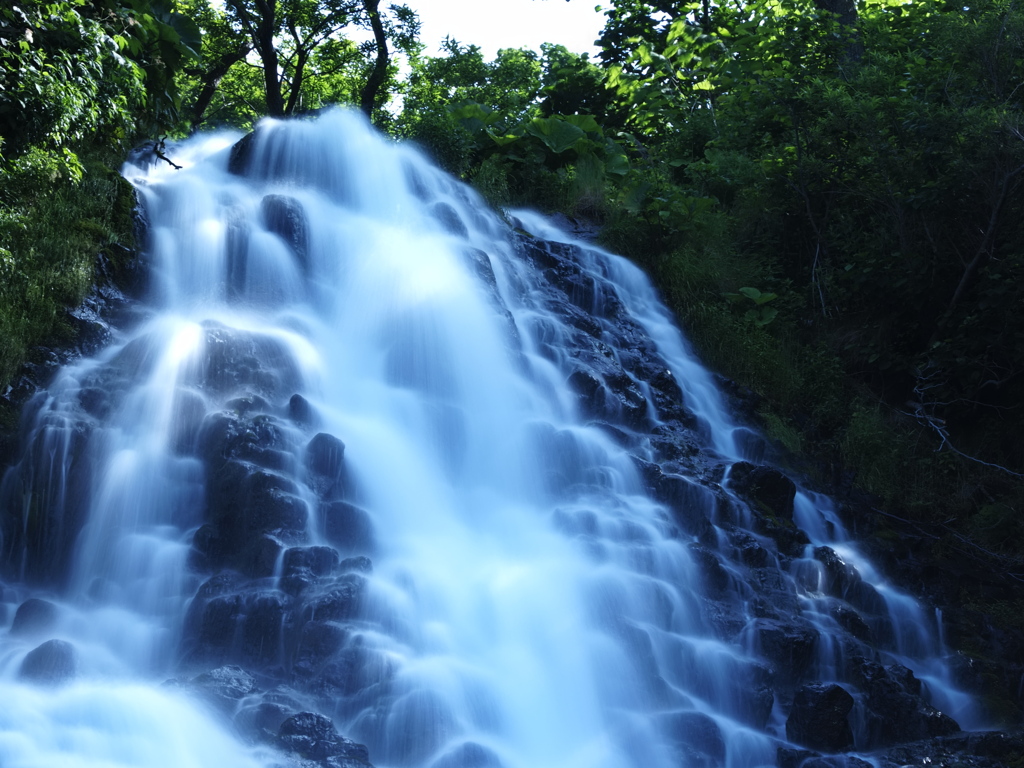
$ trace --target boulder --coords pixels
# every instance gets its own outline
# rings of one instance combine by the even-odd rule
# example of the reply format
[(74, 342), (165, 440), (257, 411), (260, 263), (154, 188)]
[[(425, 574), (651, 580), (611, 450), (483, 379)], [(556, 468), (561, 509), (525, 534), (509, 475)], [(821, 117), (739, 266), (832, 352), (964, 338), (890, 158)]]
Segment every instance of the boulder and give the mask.
[(709, 716), (701, 712), (693, 711), (680, 711), (660, 715), (658, 719), (682, 759), (680, 764), (700, 768), (711, 768), (724, 765), (726, 749), (724, 739), (718, 724)]
[(200, 674), (192, 678), (189, 682), (190, 687), (197, 691), (201, 696), (225, 712), (233, 712), (239, 701), (257, 690), (255, 677), (237, 665), (226, 665)]
[(853, 696), (838, 684), (813, 684), (803, 686), (797, 690), (786, 725), (786, 735), (789, 740), (816, 750), (833, 753), (849, 750), (853, 745), (853, 735), (849, 720), (849, 715), (854, 705)]
[(320, 761), (332, 758), (341, 758), (347, 762), (332, 761), (335, 766), (369, 766), (369, 757), (367, 748), (341, 736), (330, 719), (323, 715), (310, 712), (302, 712), (288, 718), (281, 724), (278, 734), (278, 746), (283, 750), (296, 753), (303, 758)]
[(320, 497), (327, 499), (339, 499), (345, 491), (343, 481), (345, 444), (334, 436), (324, 433), (318, 433), (309, 442), (306, 447), (305, 462), (310, 484)]
[(31, 598), (19, 605), (14, 617), (10, 630), (12, 636), (26, 637), (48, 632), (54, 628), (58, 618), (58, 607), (45, 599)]
[(795, 483), (774, 467), (760, 466), (741, 461), (732, 465), (729, 476), (729, 486), (758, 510), (786, 520), (792, 520), (795, 494)]
[(502, 764), (499, 758), (490, 750), (474, 742), (465, 742), (450, 750), (432, 763), (429, 768), (502, 768)]
[(928, 738), (953, 734), (960, 730), (955, 720), (931, 706), (924, 698), (921, 684), (912, 671), (901, 665), (896, 664), (884, 667), (877, 662), (855, 657), (850, 660), (851, 676), (865, 694), (865, 709), (864, 716), (866, 731), (864, 748), (877, 748)]
[(298, 266), (303, 274), (308, 274), (310, 269), (309, 258), (309, 227), (302, 204), (294, 197), (277, 194), (268, 194), (262, 198), (260, 209), (266, 229), (280, 237), (290, 248), (296, 256)]
[(72, 644), (64, 640), (52, 639), (43, 643), (28, 653), (23, 660), (19, 670), (19, 677), (30, 682), (52, 685), (58, 685), (68, 682), (76, 676), (78, 668), (77, 652)]
[(754, 623), (753, 630), (756, 642), (764, 656), (773, 666), (780, 681), (784, 683), (795, 683), (801, 678), (813, 659), (818, 641), (818, 631), (808, 624), (768, 619), (757, 619)]
[(375, 535), (370, 515), (367, 511), (348, 502), (336, 501), (321, 506), (321, 517), (324, 528), (324, 536), (344, 554), (361, 554), (373, 551)]

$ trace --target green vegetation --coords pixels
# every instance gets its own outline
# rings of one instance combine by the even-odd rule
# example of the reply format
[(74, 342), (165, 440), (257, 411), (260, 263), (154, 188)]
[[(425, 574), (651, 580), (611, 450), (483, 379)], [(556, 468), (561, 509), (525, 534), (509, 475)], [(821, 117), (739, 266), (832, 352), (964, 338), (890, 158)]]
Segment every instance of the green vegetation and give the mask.
[(91, 284), (97, 255), (115, 242), (130, 243), (132, 196), (129, 186), (102, 161), (117, 159), (137, 137), (157, 131), (175, 119), (181, 102), (174, 81), (175, 70), (196, 59), (199, 31), (187, 18), (148, 0), (107, 1), (62, 0), (0, 8), (0, 335), (0, 386), (6, 386), (33, 345), (68, 333), (64, 311), (80, 302)]

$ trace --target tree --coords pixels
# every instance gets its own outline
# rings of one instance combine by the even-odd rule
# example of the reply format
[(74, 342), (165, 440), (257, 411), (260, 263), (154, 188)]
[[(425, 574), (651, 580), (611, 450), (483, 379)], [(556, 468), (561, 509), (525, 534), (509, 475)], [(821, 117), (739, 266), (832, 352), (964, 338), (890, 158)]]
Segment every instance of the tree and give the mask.
[[(226, 0), (224, 12), (204, 0), (198, 6), (200, 20), (211, 41), (205, 52), (204, 67), (194, 73), (197, 82), (192, 124), (198, 124), (214, 99), (214, 91), (233, 68), (251, 65), (248, 55), (253, 55), (260, 71), (265, 112), (272, 116), (290, 115), (299, 110), (319, 107), (322, 103), (311, 103), (309, 97), (318, 91), (347, 91), (351, 89), (324, 88), (323, 83), (313, 90), (306, 87), (309, 78), (322, 79), (336, 74), (317, 64), (339, 63), (339, 54), (345, 52), (344, 75), (352, 77), (354, 68), (360, 69), (361, 88), (357, 102), (369, 116), (381, 104), (380, 94), (392, 73), (389, 41), (402, 51), (415, 50), (419, 24), (415, 13), (405, 6), (392, 6), (388, 15), (379, 10), (379, 0)], [(361, 30), (371, 32), (373, 40), (359, 45), (341, 46), (346, 30)]]

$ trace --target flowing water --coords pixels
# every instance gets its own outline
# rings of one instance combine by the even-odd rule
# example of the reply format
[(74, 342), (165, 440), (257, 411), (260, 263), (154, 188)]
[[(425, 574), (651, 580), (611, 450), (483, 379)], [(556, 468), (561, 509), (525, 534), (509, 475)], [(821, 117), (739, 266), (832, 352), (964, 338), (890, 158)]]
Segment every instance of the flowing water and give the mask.
[[(809, 540), (805, 552), (783, 558), (765, 536), (746, 533), (755, 515), (728, 487), (731, 464), (763, 461), (765, 445), (756, 434), (732, 421), (710, 374), (701, 367), (642, 273), (621, 258), (578, 244), (534, 214), (519, 212), (512, 228), (411, 150), (387, 144), (351, 113), (332, 112), (314, 121), (264, 122), (244, 153), (231, 154), (237, 136), (200, 137), (177, 149), (181, 172), (162, 164), (127, 166), (148, 216), (148, 290), (135, 319), (99, 354), (64, 368), (26, 412), (24, 453), (3, 484), (6, 635), (0, 639), (0, 766), (238, 766), (279, 764), (285, 759), (182, 682), (221, 663), (239, 663), (257, 675), (263, 691), (284, 683), (301, 705), (325, 713), (382, 768), (648, 768), (774, 765), (786, 735), (787, 685), (766, 648), (759, 593), (738, 551), (742, 535), (765, 556), (758, 566), (817, 639), (804, 676), (820, 682), (841, 681), (853, 641), (835, 621), (816, 547), (830, 546), (882, 602), (872, 616), (877, 659), (907, 666), (925, 683), (934, 704), (968, 728), (979, 724), (970, 699), (951, 686), (936, 618), (884, 582), (847, 536), (828, 498), (798, 489), (793, 517)], [(621, 365), (633, 352), (617, 343), (624, 322), (684, 404), (705, 452), (678, 475), (690, 515), (715, 524), (693, 534), (650, 488), (643, 468), (662, 458), (648, 435), (664, 421), (652, 384), (631, 377), (630, 402), (610, 402), (598, 419), (572, 384), (585, 356), (574, 346), (584, 326), (601, 365)], [(552, 303), (540, 257), (572, 259), (591, 319)], [(51, 638), (68, 642), (34, 674), (29, 652)], [(15, 619), (15, 609), (29, 598), (44, 598), (41, 620)], [(254, 691), (231, 706), (243, 715), (258, 697)], [(214, 614), (233, 605), (226, 637)]]

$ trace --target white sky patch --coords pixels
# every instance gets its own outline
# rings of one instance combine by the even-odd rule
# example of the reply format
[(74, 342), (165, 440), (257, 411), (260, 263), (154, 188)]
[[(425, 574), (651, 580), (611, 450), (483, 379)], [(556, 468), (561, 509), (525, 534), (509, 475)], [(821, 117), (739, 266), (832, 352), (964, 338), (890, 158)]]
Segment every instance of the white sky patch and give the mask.
[(604, 27), (605, 15), (595, 7), (596, 0), (465, 0), (403, 0), (421, 16), (421, 41), (427, 45), (426, 55), (440, 55), (440, 44), (448, 35), (465, 45), (472, 44), (481, 47), (485, 60), (493, 60), (499, 48), (530, 48), (540, 53), (540, 43), (547, 42), (563, 45), (575, 53), (588, 53), (593, 61), (600, 50), (593, 44)]

